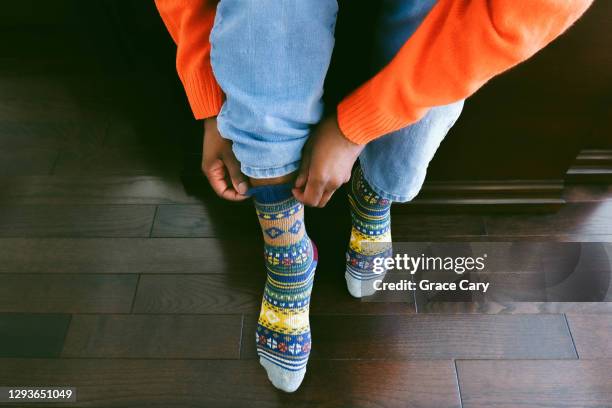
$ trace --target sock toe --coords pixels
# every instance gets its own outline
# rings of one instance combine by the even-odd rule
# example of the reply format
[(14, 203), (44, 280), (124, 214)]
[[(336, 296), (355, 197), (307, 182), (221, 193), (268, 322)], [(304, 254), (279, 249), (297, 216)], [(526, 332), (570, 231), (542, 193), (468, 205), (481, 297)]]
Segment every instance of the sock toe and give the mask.
[(352, 277), (349, 273), (345, 273), (345, 277), (347, 285), (347, 289), (352, 296), (356, 298), (360, 298), (373, 295), (376, 291), (374, 287), (374, 280), (359, 280)]
[(288, 393), (292, 393), (298, 389), (302, 382), (306, 372), (306, 368), (296, 371), (291, 371), (284, 369), (265, 359), (260, 356), (260, 363), (266, 370), (269, 380), (276, 388)]

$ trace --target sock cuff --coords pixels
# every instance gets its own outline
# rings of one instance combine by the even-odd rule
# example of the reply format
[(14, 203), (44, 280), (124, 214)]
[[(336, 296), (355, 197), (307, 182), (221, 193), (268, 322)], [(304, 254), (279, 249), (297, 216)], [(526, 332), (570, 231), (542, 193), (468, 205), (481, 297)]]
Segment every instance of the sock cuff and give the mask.
[(381, 210), (383, 209), (388, 210), (391, 205), (391, 201), (381, 196), (377, 193), (371, 187), (365, 178), (360, 165), (358, 164), (353, 171), (350, 182), (349, 195), (353, 196), (357, 203), (372, 210)]
[(270, 185), (266, 185), (254, 187), (250, 188), (247, 192), (247, 195), (253, 197), (256, 202), (259, 203), (266, 204), (278, 202), (292, 197), (292, 184), (288, 183), (286, 184)]

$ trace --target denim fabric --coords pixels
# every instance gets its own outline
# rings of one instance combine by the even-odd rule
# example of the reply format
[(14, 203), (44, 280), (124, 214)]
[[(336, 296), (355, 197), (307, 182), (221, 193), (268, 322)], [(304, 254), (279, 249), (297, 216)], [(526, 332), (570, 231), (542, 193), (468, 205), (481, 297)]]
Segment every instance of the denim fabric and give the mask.
[[(275, 177), (290, 173), (298, 168), (302, 149), (312, 127), (321, 119), (323, 86), (334, 44), (334, 30), (338, 6), (335, 0), (259, 0), (255, 1), (221, 0), (218, 7), (214, 27), (210, 37), (212, 47), (211, 58), (214, 75), (227, 96), (218, 118), (218, 125), (222, 136), (233, 141), (233, 149), (245, 175), (255, 178)], [(459, 101), (453, 104), (434, 108), (419, 122), (369, 143), (359, 157), (364, 176), (374, 190), (384, 197), (396, 201), (407, 201), (413, 198), (421, 188), (428, 165), (439, 145), (460, 114), (464, 101)], [(378, 54), (373, 68), (378, 69), (386, 64), (413, 33), (437, 0), (382, 0), (383, 10), (377, 32)]]
[(370, 142), (363, 151), (359, 158), (364, 177), (372, 189), (380, 195), (395, 202), (404, 202), (412, 200), (419, 192), (423, 184), (428, 166), (440, 144), (461, 113), (463, 100), (455, 103), (430, 109), (426, 116), (414, 124)]
[(232, 140), (234, 153), (241, 164), (241, 169), (244, 174), (254, 178), (266, 178), (284, 175), (295, 171), (299, 166), (302, 149), (312, 126), (320, 121), (323, 111), (322, 95), (324, 81), (329, 65), (334, 44), (334, 31), (338, 6), (336, 0), (221, 0), (218, 6), (214, 26), (210, 36), (211, 49), (211, 62), (215, 77), (226, 95), (226, 100), (218, 117), (218, 127), (223, 137)]
[[(433, 108), (419, 121), (407, 127), (374, 140), (367, 145), (360, 156), (359, 160), (365, 178), (375, 192), (386, 198), (396, 202), (406, 202), (414, 198), (420, 190), (426, 175), (427, 168), (441, 142), (459, 117), (463, 107), (463, 100), (452, 104)], [(383, 9), (377, 27), (375, 71), (388, 63), (416, 30), (431, 9), (438, 0), (383, 0)]]

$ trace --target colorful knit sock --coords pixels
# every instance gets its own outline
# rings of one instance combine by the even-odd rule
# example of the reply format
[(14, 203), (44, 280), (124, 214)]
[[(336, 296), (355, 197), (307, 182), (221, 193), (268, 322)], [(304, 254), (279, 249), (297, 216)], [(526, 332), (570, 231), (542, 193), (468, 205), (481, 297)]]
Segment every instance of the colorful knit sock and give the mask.
[(392, 247), (390, 225), (390, 212), (391, 202), (375, 193), (364, 178), (361, 167), (358, 165), (353, 172), (350, 182), (348, 197), (351, 211), (352, 227), (349, 245), (346, 255), (346, 270), (345, 275), (348, 289), (351, 295), (358, 298), (371, 295), (375, 292), (374, 283), (377, 279), (384, 279), (384, 272), (375, 271), (373, 262), (375, 258), (392, 256)]
[(260, 363), (266, 370), (269, 378), (275, 387), (287, 392), (293, 392), (298, 388), (304, 377), (311, 346), (311, 338), (309, 320), (309, 303), (317, 260), (317, 249), (306, 233), (304, 222), (304, 206), (291, 195), (291, 185), (259, 186), (249, 190), (254, 200), (265, 243), (264, 250), (267, 275), (263, 299), (256, 332), (257, 351), (260, 358)]

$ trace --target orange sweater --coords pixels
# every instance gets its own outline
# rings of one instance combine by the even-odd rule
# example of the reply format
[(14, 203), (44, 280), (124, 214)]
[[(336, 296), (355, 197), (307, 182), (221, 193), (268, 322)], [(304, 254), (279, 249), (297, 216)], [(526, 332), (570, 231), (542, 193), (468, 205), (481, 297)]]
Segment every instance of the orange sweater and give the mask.
[[(346, 137), (355, 143), (362, 144), (418, 121), (431, 107), (450, 103), (468, 97), (494, 76), (530, 57), (567, 29), (589, 6), (593, 0), (439, 0), (420, 26), (386, 67), (342, 101), (337, 108), (339, 126)], [(208, 40), (213, 24), (217, 0), (155, 0), (158, 10), (177, 46), (177, 69), (196, 119), (217, 115), (223, 102), (223, 94), (214, 77), (210, 63), (210, 45)]]

